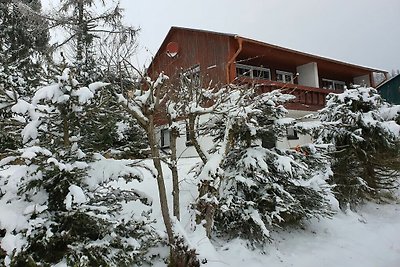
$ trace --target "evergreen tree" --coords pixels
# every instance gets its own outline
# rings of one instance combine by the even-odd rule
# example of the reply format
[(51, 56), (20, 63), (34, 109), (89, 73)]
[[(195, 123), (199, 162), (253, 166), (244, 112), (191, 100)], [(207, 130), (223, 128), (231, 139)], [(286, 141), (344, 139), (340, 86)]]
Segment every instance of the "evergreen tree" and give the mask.
[(318, 144), (333, 144), (334, 148), (332, 155), (332, 164), (333, 176), (331, 182), (334, 186), (334, 190), (342, 208), (346, 209), (349, 205), (353, 208), (365, 199), (379, 199), (381, 195), (379, 193), (398, 186), (398, 178), (400, 170), (400, 106), (392, 106), (384, 101), (374, 88), (358, 88), (347, 90), (340, 94), (330, 94), (327, 98), (326, 107), (319, 112), (317, 117), (322, 123), (321, 127), (315, 129), (313, 134)]
[[(146, 253), (148, 248), (159, 238), (147, 225), (149, 223), (145, 213), (125, 216), (121, 213), (123, 206), (121, 201), (134, 203), (137, 199), (148, 205), (152, 201), (139, 191), (134, 189), (126, 190), (111, 185), (110, 180), (124, 178), (126, 182), (133, 179), (139, 179), (137, 168), (130, 166), (134, 161), (116, 163), (111, 159), (106, 159), (93, 149), (93, 145), (87, 141), (92, 138), (91, 133), (83, 130), (94, 114), (90, 112), (93, 104), (99, 105), (102, 100), (102, 90), (107, 84), (98, 82), (90, 84), (86, 87), (80, 85), (68, 68), (60, 75), (57, 83), (39, 89), (29, 102), (20, 99), (11, 109), (15, 116), (23, 116), (26, 121), (21, 132), (24, 146), (1, 161), (0, 167), (24, 170), (20, 174), (14, 173), (9, 177), (1, 177), (1, 186), (7, 190), (0, 200), (12, 204), (18, 202), (25, 208), (20, 214), (24, 227), (6, 229), (6, 238), (18, 238), (23, 245), (7, 252), (7, 261), (16, 266), (55, 264), (63, 260), (70, 266), (80, 265), (85, 266), (126, 266), (130, 264), (142, 265), (147, 259)], [(108, 174), (107, 168), (117, 168), (117, 176)], [(104, 170), (97, 174), (99, 168)]]
[[(122, 22), (122, 10), (118, 3), (101, 0), (61, 0), (59, 9), (56, 14), (51, 16), (52, 26), (56, 27), (60, 26), (68, 32), (66, 40), (55, 46), (67, 45), (68, 43), (73, 52), (72, 55), (66, 55), (76, 68), (76, 74), (81, 82), (85, 84), (100, 80), (104, 80), (104, 70), (99, 64), (99, 43), (106, 39), (111, 35), (123, 34), (131, 37), (136, 35), (137, 30), (132, 27), (125, 26)], [(102, 9), (105, 10), (98, 13), (97, 11)]]
[[(81, 85), (86, 86), (99, 80), (112, 83), (103, 91), (101, 100), (96, 103), (89, 103), (90, 109), (86, 110), (91, 118), (81, 129), (87, 139), (84, 143), (93, 150), (116, 154), (120, 157), (144, 157), (143, 151), (148, 148), (147, 139), (143, 137), (143, 131), (138, 127), (137, 122), (122, 109), (115, 98), (115, 92), (122, 93), (132, 86), (135, 81), (120, 69), (107, 69), (102, 58), (102, 53), (98, 47), (102, 39), (114, 39), (110, 36), (122, 35), (132, 37), (128, 40), (133, 41), (132, 36), (136, 35), (136, 29), (122, 25), (122, 9), (113, 1), (111, 5), (105, 1), (87, 0), (62, 0), (56, 15), (50, 16), (51, 26), (55, 27), (59, 26), (67, 30), (67, 39), (59, 45), (69, 44), (73, 52), (69, 59), (69, 67)], [(65, 69), (68, 55), (63, 53), (63, 61), (58, 68)], [(118, 54), (113, 57), (120, 61), (124, 59)], [(97, 12), (100, 8), (106, 8), (106, 11)]]
[(41, 8), (40, 0), (32, 0), (34, 1), (23, 0), (17, 1), (5, 0), (0, 3), (0, 61), (1, 65), (0, 78), (0, 83), (5, 88), (14, 87), (20, 94), (25, 88), (34, 87), (40, 85), (40, 79), (43, 78), (42, 69), (43, 57), (45, 57), (48, 47), (49, 34), (47, 28), (46, 20), (34, 14), (40, 12)]
[[(270, 237), (269, 232), (275, 226), (281, 226), (287, 224), (297, 224), (307, 217), (330, 215), (331, 211), (325, 196), (330, 191), (325, 181), (329, 176), (329, 165), (326, 159), (322, 157), (315, 147), (307, 146), (298, 151), (287, 149), (280, 149), (265, 145), (269, 142), (261, 142), (265, 137), (275, 141), (282, 137), (290, 120), (284, 119), (285, 110), (281, 104), (293, 97), (276, 91), (266, 94), (258, 95), (255, 88), (243, 88), (245, 89), (230, 91), (229, 98), (219, 108), (209, 125), (213, 126), (210, 130), (218, 145), (213, 155), (204, 166), (199, 176), (202, 184), (208, 185), (205, 191), (200, 190), (200, 195), (196, 206), (198, 210), (204, 217), (209, 228), (213, 224), (217, 233), (230, 238), (240, 236), (249, 240), (254, 244), (261, 244)], [(209, 216), (214, 216), (214, 222), (209, 222)]]
[(16, 98), (22, 98), (31, 96), (37, 86), (46, 81), (46, 76), (44, 70), (44, 64), (47, 58), (48, 41), (49, 37), (46, 21), (34, 14), (40, 12), (41, 4), (39, 0), (30, 1), (26, 0), (14, 1), (6, 0), (0, 2), (0, 100), (2, 103), (0, 106), (0, 154), (7, 149), (16, 147), (20, 141), (19, 134), (14, 126), (20, 122), (16, 121), (11, 122), (6, 120), (10, 117), (10, 106), (16, 103)]

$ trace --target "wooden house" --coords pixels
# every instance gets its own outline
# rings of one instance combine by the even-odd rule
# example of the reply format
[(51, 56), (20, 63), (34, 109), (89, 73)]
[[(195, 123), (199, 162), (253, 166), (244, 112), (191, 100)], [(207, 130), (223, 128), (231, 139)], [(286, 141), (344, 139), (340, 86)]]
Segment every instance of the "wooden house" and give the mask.
[[(203, 87), (247, 83), (256, 84), (262, 93), (278, 89), (296, 96), (295, 100), (286, 105), (290, 117), (301, 117), (324, 107), (326, 96), (332, 92), (341, 92), (347, 87), (355, 84), (376, 87), (374, 78), (378, 72), (386, 78), (387, 72), (380, 70), (356, 65), (285, 48), (233, 34), (229, 34), (177, 27), (172, 27), (159, 48), (147, 70), (148, 76), (155, 78), (162, 72), (169, 76), (169, 83), (178, 82), (180, 75), (188, 75)], [(310, 142), (310, 137), (300, 136), (290, 130), (286, 139), (281, 141), (277, 146), (288, 147), (294, 147), (300, 143)], [(161, 126), (166, 123), (165, 116), (159, 116), (161, 147), (168, 147), (169, 141), (168, 126)], [(189, 155), (193, 155), (193, 149), (186, 146), (184, 140), (178, 149)], [(210, 140), (204, 143), (212, 143)]]
[(386, 76), (385, 71), (356, 65), (289, 49), (232, 34), (228, 34), (201, 30), (176, 27), (172, 27), (168, 33), (148, 68), (148, 72), (151, 77), (155, 77), (162, 71), (170, 77), (172, 81), (178, 78), (183, 71), (197, 77), (202, 85), (212, 84), (221, 86), (232, 83), (251, 82), (263, 86), (263, 91), (269, 91), (279, 88), (283, 88), (296, 96), (296, 100), (287, 107), (291, 109), (309, 111), (316, 111), (324, 106), (326, 95), (332, 92), (340, 92), (347, 86), (357, 84), (375, 87), (374, 73), (382, 73)]

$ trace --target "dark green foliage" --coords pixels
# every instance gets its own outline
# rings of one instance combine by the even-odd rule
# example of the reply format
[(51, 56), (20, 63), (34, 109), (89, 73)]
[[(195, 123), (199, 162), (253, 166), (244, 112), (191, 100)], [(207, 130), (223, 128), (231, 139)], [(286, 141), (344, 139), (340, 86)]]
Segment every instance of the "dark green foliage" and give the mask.
[[(131, 214), (140, 218), (126, 218), (120, 213), (123, 207), (122, 202), (132, 202), (133, 206), (138, 199), (148, 206), (152, 202), (135, 189), (125, 190), (106, 185), (110, 176), (92, 188), (86, 182), (90, 163), (102, 157), (97, 153), (120, 148), (115, 144), (126, 142), (126, 146), (131, 149), (121, 149), (121, 153), (136, 152), (129, 140), (133, 140), (131, 135), (135, 134), (133, 121), (119, 114), (113, 115), (116, 109), (112, 105), (110, 92), (102, 90), (107, 84), (102, 83), (85, 87), (75, 80), (72, 72), (67, 69), (58, 78), (58, 83), (39, 89), (30, 99), (31, 104), (21, 105), (29, 108), (29, 112), (17, 111), (11, 115), (22, 118), (19, 128), (24, 142), (18, 149), (7, 153), (10, 160), (7, 164), (25, 166), (24, 174), (16, 185), (19, 194), (13, 197), (27, 204), (34, 203), (33, 210), (28, 221), (30, 229), (19, 230), (19, 234), (27, 239), (27, 243), (17, 255), (11, 255), (12, 266), (50, 266), (64, 260), (71, 266), (131, 266), (136, 263), (140, 267), (145, 261), (149, 261), (148, 248), (155, 245), (159, 238), (149, 226), (149, 221), (146, 214)], [(118, 129), (117, 122), (127, 122), (123, 132)], [(129, 173), (123, 178), (141, 180), (136, 175)], [(79, 192), (78, 203), (73, 192)], [(6, 178), (0, 177), (0, 182), (7, 183)], [(110, 137), (102, 142), (105, 136)], [(30, 129), (25, 132), (20, 129)], [(95, 153), (98, 157), (92, 157)]]
[[(332, 215), (329, 204), (325, 197), (327, 186), (323, 186), (325, 179), (329, 176), (326, 160), (312, 148), (304, 147), (303, 151), (310, 151), (306, 154), (293, 151), (272, 150), (254, 147), (242, 150), (236, 149), (230, 152), (223, 163), (225, 174), (220, 187), (221, 196), (219, 200), (220, 208), (216, 210), (215, 219), (215, 225), (218, 233), (233, 238), (239, 236), (249, 240), (253, 243), (263, 244), (270, 237), (265, 230), (292, 225), (298, 225), (305, 219), (315, 216), (328, 216)], [(290, 170), (282, 168), (278, 161), (283, 159), (291, 163)], [(320, 184), (320, 189), (307, 185), (313, 183)]]
[(135, 119), (128, 115), (124, 109), (118, 104), (113, 93), (115, 85), (111, 85), (98, 92), (99, 101), (93, 101), (87, 105), (85, 116), (92, 119), (86, 121), (85, 124), (80, 123), (80, 132), (82, 143), (86, 151), (91, 151), (103, 152), (112, 151), (115, 157), (122, 158), (144, 158), (143, 150), (148, 148), (147, 138), (143, 131), (138, 125)]
[(35, 14), (41, 11), (41, 5), (40, 0), (35, 0), (31, 1), (25, 0), (18, 1), (5, 0), (0, 3), (0, 66), (0, 84), (3, 84), (5, 89), (10, 89), (11, 86), (20, 93), (22, 89), (37, 86), (43, 81), (41, 75), (37, 74), (43, 74), (42, 68), (43, 58), (45, 58), (48, 47), (49, 34), (47, 28), (47, 22), (43, 19)]
[[(72, 20), (74, 34), (80, 35), (80, 40), (86, 39), (80, 46), (81, 58), (73, 60), (77, 64), (68, 68), (64, 61), (59, 67), (61, 74), (50, 87), (39, 87), (48, 80), (46, 70), (55, 66), (46, 66), (48, 43), (47, 23), (40, 17), (35, 15), (40, 11), (40, 0), (27, 0), (15, 1), (8, 0), (0, 2), (0, 160), (6, 159), (2, 168), (21, 168), (24, 172), (22, 177), (0, 177), (1, 185), (7, 185), (9, 179), (15, 179), (15, 195), (10, 197), (10, 192), (0, 191), (0, 199), (6, 194), (11, 202), (16, 201), (34, 210), (20, 215), (27, 219), (28, 228), (18, 229), (11, 232), (27, 240), (20, 252), (10, 255), (11, 266), (50, 266), (64, 260), (70, 266), (140, 266), (149, 261), (148, 248), (156, 245), (160, 238), (149, 226), (148, 214), (121, 214), (123, 202), (131, 202), (133, 206), (138, 199), (148, 206), (152, 202), (136, 190), (125, 190), (113, 188), (104, 182), (97, 185), (94, 190), (85, 183), (90, 162), (94, 161), (93, 155), (99, 153), (107, 156), (130, 157), (142, 157), (142, 149), (147, 148), (146, 140), (133, 119), (120, 110), (111, 87), (103, 83), (98, 86), (90, 83), (100, 81), (105, 82), (104, 76), (94, 57), (93, 34), (77, 26), (76, 20)], [(86, 198), (83, 203), (73, 202), (72, 188), (76, 188)], [(96, 21), (94, 13), (86, 12), (85, 25), (91, 29)], [(112, 14), (119, 16), (120, 9), (116, 9), (99, 19), (112, 20)], [(87, 4), (94, 1), (61, 1), (67, 5)], [(85, 100), (79, 89), (94, 94)], [(1, 265), (5, 255), (0, 249)], [(128, 179), (140, 179), (131, 173)]]
[(48, 195), (48, 204), (49, 210), (54, 211), (65, 211), (65, 204), (64, 202), (65, 198), (69, 192), (69, 186), (72, 184), (80, 184), (79, 178), (83, 176), (84, 172), (82, 171), (65, 172), (58, 169), (53, 169), (45, 172), (45, 175), (43, 179), (43, 188), (47, 191)]
[(41, 0), (23, 0), (19, 1), (3, 0), (0, 3), (0, 153), (3, 153), (9, 149), (14, 149), (21, 144), (20, 135), (20, 122), (11, 119), (10, 107), (15, 104), (18, 98), (26, 100), (32, 95), (36, 87), (44, 83), (48, 79), (43, 68), (48, 61), (48, 56), (47, 54), (49, 35), (46, 21), (36, 14), (41, 11)]
[(398, 120), (400, 109), (384, 102), (373, 88), (359, 88), (348, 90), (341, 94), (332, 94), (328, 96), (327, 107), (320, 111), (318, 116), (323, 124), (321, 128), (317, 129), (314, 133), (318, 143), (332, 143), (336, 149), (332, 154), (332, 164), (333, 176), (330, 182), (335, 186), (334, 191), (341, 207), (345, 210), (348, 206), (354, 208), (365, 199), (380, 199), (380, 193), (397, 187), (400, 168), (400, 145)]
[(282, 94), (278, 91), (260, 95), (251, 89), (247, 88), (243, 91), (232, 91), (230, 100), (223, 103), (212, 120), (212, 135), (218, 143), (214, 156), (204, 167), (200, 175), (201, 183), (199, 200), (196, 204), (196, 208), (206, 221), (206, 226), (211, 225), (207, 220), (214, 215), (214, 230), (221, 236), (230, 238), (241, 237), (249, 240), (252, 245), (261, 245), (270, 238), (270, 230), (288, 225), (298, 225), (305, 219), (312, 217), (330, 216), (332, 212), (326, 197), (330, 189), (326, 182), (330, 174), (329, 163), (314, 146), (303, 147), (297, 151), (289, 149), (275, 149), (275, 141), (284, 136), (290, 120), (281, 120), (285, 114), (285, 110), (281, 104), (290, 99), (289, 95)]
[[(29, 237), (29, 246), (15, 257), (12, 262), (12, 266), (26, 266), (29, 261), (32, 266), (48, 266), (58, 263), (63, 259), (67, 260), (69, 266), (130, 266), (134, 265), (139, 266), (148, 261), (145, 248), (155, 245), (156, 240), (155, 236), (150, 236), (145, 222), (123, 222), (116, 224), (82, 212), (77, 211), (70, 213), (58, 212), (53, 214), (54, 222), (49, 226), (52, 234), (51, 237), (47, 236), (48, 229), (44, 228), (38, 230), (35, 235)], [(134, 246), (124, 241), (131, 238), (138, 241), (138, 245)]]

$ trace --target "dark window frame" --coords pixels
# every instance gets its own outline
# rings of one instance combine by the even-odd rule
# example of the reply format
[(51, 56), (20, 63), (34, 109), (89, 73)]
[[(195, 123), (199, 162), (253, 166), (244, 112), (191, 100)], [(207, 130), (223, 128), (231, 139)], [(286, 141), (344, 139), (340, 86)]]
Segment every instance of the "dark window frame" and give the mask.
[(322, 85), (321, 87), (325, 89), (332, 90), (344, 90), (346, 86), (346, 83), (344, 81), (328, 79), (324, 78), (322, 78)]
[(288, 127), (286, 130), (286, 138), (289, 140), (298, 140), (299, 138), (297, 131), (292, 127)]
[[(280, 70), (276, 70), (276, 81), (284, 83), (289, 83), (293, 84), (294, 82), (294, 76), (292, 72), (284, 71)], [(282, 79), (278, 79), (279, 75), (283, 76), (282, 77)]]
[(247, 77), (252, 79), (256, 79), (271, 80), (271, 71), (269, 68), (253, 66), (252, 65), (240, 64), (236, 63), (236, 76), (239, 77)]
[(169, 128), (162, 128), (160, 132), (160, 144), (161, 148), (170, 148), (170, 132)]

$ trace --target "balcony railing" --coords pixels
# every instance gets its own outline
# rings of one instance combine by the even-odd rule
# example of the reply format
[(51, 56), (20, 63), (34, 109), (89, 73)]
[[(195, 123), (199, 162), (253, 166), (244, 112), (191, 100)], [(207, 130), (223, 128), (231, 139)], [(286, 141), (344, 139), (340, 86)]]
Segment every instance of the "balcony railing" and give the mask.
[(239, 77), (235, 80), (237, 84), (253, 84), (256, 86), (260, 93), (264, 93), (279, 89), (284, 93), (295, 95), (296, 99), (286, 104), (285, 107), (289, 109), (301, 110), (316, 111), (324, 107), (326, 102), (326, 96), (330, 93), (336, 93), (343, 92), (340, 90), (332, 90), (321, 88), (312, 87), (301, 85), (289, 83), (284, 83), (276, 81), (267, 80), (259, 79), (251, 79), (247, 77)]

